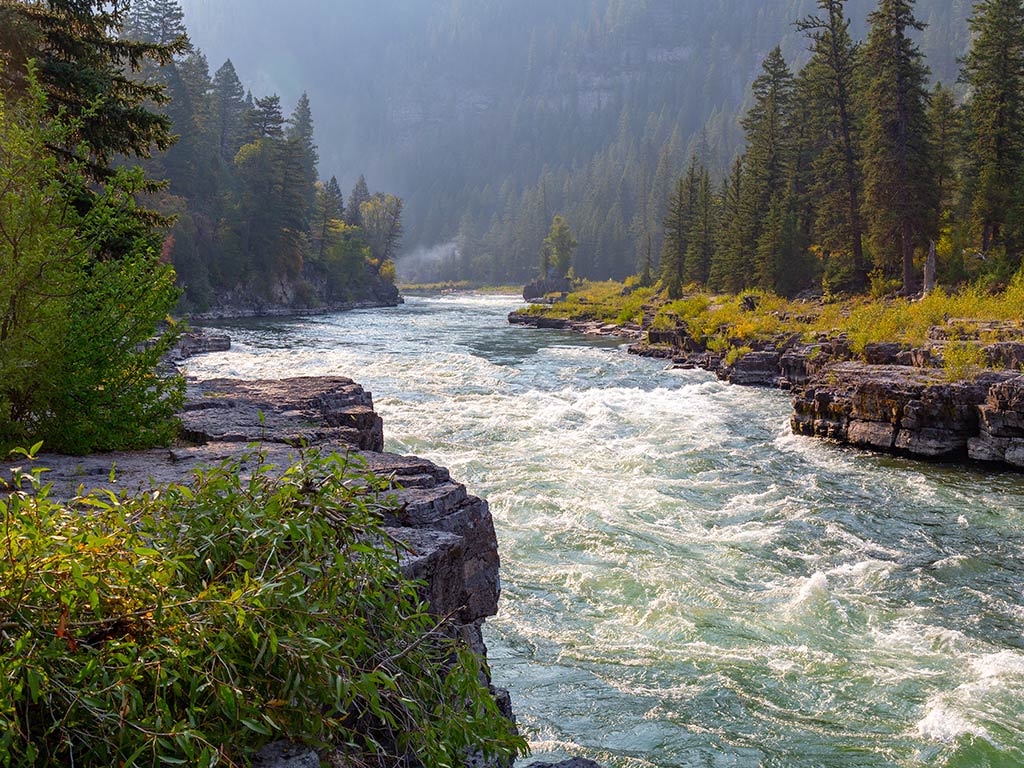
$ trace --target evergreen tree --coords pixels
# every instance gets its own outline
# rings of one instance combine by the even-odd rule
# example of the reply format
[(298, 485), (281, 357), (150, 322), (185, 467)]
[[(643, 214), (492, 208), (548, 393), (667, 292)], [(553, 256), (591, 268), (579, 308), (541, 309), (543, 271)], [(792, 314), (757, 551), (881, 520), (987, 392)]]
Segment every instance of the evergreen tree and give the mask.
[(718, 202), (712, 188), (710, 173), (703, 166), (699, 172), (695, 201), (692, 213), (692, 222), (685, 260), (684, 279), (686, 283), (694, 283), (705, 285), (708, 281), (711, 263), (714, 252)]
[(733, 162), (732, 172), (723, 187), (720, 209), (720, 220), (717, 229), (719, 236), (713, 257), (709, 277), (709, 288), (737, 293), (748, 284), (748, 267), (745, 255), (745, 245), (741, 238), (742, 230), (739, 223), (743, 214), (744, 192), (744, 167), (742, 158), (738, 158)]
[(753, 84), (755, 103), (742, 123), (747, 135), (748, 147), (745, 157), (745, 179), (741, 215), (732, 226), (739, 226), (738, 241), (748, 247), (756, 247), (754, 263), (750, 265), (755, 285), (768, 290), (775, 290), (778, 282), (779, 254), (771, 249), (770, 244), (780, 242), (779, 238), (762, 239), (765, 227), (774, 208), (777, 220), (781, 220), (782, 203), (777, 199), (788, 192), (792, 161), (792, 143), (787, 131), (793, 94), (793, 78), (779, 47), (775, 47), (763, 64), (762, 73)]
[(313, 255), (320, 263), (324, 260), (327, 250), (331, 247), (332, 241), (331, 233), (336, 222), (343, 222), (344, 212), (344, 206), (341, 190), (336, 178), (332, 177), (327, 183), (317, 183), (315, 190), (315, 202), (312, 219), (311, 242)]
[(864, 54), (867, 111), (864, 140), (865, 217), (876, 265), (889, 271), (902, 267), (903, 292), (909, 296), (916, 288), (914, 261), (915, 248), (933, 233), (936, 217), (936, 204), (929, 128), (927, 116), (928, 94), (926, 89), (929, 73), (919, 48), (910, 35), (925, 28), (914, 16), (912, 0), (881, 0), (879, 8), (869, 16), (870, 30)]
[(845, 253), (850, 259), (850, 282), (854, 287), (863, 285), (866, 275), (863, 241), (860, 124), (856, 100), (857, 73), (859, 50), (849, 32), (850, 21), (844, 15), (845, 0), (817, 0), (822, 16), (809, 16), (797, 24), (812, 42), (812, 57), (804, 71), (815, 157), (813, 161), (815, 208), (815, 231), (819, 244), (830, 253)]
[(944, 224), (950, 223), (957, 207), (960, 189), (959, 164), (963, 148), (963, 118), (961, 111), (951, 90), (937, 83), (931, 94), (929, 117), (929, 123), (932, 129), (932, 149), (934, 160), (934, 173), (935, 197), (939, 204), (940, 221)]
[[(151, 110), (150, 105), (164, 105), (168, 99), (162, 84), (142, 82), (132, 76), (148, 63), (167, 64), (188, 48), (187, 39), (179, 38), (168, 43), (140, 42), (118, 37), (125, 21), (125, 4), (93, 0), (49, 0), (44, 3), (1, 0), (0, 11), (0, 85), (5, 92), (20, 97), (28, 91), (28, 60), (35, 60), (38, 82), (48, 95), (47, 108), (53, 117), (59, 110), (78, 127), (61, 149), (63, 156), (84, 161), (93, 181), (111, 177), (110, 162), (118, 155), (148, 157), (153, 149), (165, 151), (173, 143), (170, 118)], [(77, 158), (77, 149), (84, 144), (87, 156)]]
[(212, 117), (219, 153), (222, 161), (230, 163), (241, 146), (243, 117), (246, 112), (245, 91), (230, 58), (216, 72), (213, 79)]
[(297, 176), (296, 183), (301, 184), (307, 205), (311, 207), (314, 202), (314, 186), (317, 180), (318, 153), (314, 140), (314, 129), (310, 102), (307, 94), (303, 93), (288, 124), (287, 136), (296, 165)]
[(679, 298), (686, 281), (686, 263), (700, 183), (701, 171), (698, 166), (696, 157), (692, 157), (686, 174), (678, 180), (676, 187), (668, 201), (668, 209), (664, 224), (664, 235), (661, 262), (661, 282), (667, 290), (670, 298)]
[(349, 198), (349, 203), (346, 212), (345, 224), (355, 227), (363, 227), (362, 208), (365, 203), (369, 202), (371, 198), (365, 177), (361, 174)]
[(973, 128), (971, 146), (976, 186), (973, 203), (974, 214), (980, 225), (982, 251), (987, 252), (991, 246), (1006, 245), (1007, 223), (1019, 218), (1020, 207), (1024, 200), (1020, 189), (1024, 181), (1024, 3), (1020, 0), (978, 0), (969, 23), (972, 34), (972, 47), (966, 59), (963, 77), (971, 88), (970, 108)]
[(265, 139), (280, 140), (284, 138), (284, 129), (285, 121), (282, 113), (280, 97), (276, 95), (254, 99), (252, 107), (248, 108), (243, 115), (243, 143), (251, 143)]
[(177, 0), (134, 0), (131, 5), (124, 28), (125, 34), (133, 40), (165, 46), (175, 45), (180, 41), (188, 39), (183, 10)]

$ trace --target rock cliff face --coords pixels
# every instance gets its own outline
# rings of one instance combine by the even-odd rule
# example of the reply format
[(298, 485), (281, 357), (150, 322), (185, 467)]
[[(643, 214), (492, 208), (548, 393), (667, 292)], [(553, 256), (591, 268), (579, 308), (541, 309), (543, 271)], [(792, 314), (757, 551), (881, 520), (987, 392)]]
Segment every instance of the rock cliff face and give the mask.
[[(251, 443), (259, 443), (269, 464), (285, 469), (299, 457), (299, 446), (358, 454), (370, 470), (391, 480), (391, 491), (399, 501), (399, 510), (384, 519), (390, 534), (409, 546), (400, 563), (408, 577), (425, 581), (425, 598), (436, 615), (456, 617), (454, 630), (484, 659), (487, 653), (480, 630), (486, 618), (496, 614), (500, 592), (498, 544), (488, 503), (472, 495), (443, 468), (423, 459), (384, 453), (382, 421), (373, 409), (372, 396), (356, 383), (345, 378), (298, 378), (281, 381), (219, 380), (189, 383), (187, 403), (181, 417), (189, 444), (171, 449), (75, 457), (41, 455), (37, 463), (51, 469), (47, 476), (56, 496), (71, 497), (84, 488), (133, 492), (171, 483), (187, 483), (194, 469), (215, 465), (250, 452)], [(320, 765), (311, 751), (274, 744), (260, 764), (267, 768)], [(505, 715), (512, 717), (507, 691), (491, 688)]]
[(792, 426), (796, 434), (829, 438), (859, 447), (930, 459), (969, 459), (1004, 463), (1024, 469), (1024, 407), (1024, 376), (1010, 372), (990, 372), (968, 381), (948, 383), (940, 370), (849, 362), (834, 365), (794, 396)]
[(300, 277), (294, 279), (286, 278), (269, 285), (252, 281), (228, 290), (219, 291), (211, 298), (210, 307), (192, 310), (190, 317), (199, 320), (334, 313), (364, 308), (395, 307), (403, 302), (397, 288), (381, 278), (369, 268), (357, 295), (349, 297), (336, 296), (330, 287), (328, 279), (308, 264)]

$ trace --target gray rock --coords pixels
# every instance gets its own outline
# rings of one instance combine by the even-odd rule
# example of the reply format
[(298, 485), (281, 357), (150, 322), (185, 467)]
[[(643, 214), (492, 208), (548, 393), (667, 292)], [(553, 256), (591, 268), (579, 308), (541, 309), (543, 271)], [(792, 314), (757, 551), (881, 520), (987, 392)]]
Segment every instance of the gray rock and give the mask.
[(794, 395), (792, 425), (794, 433), (833, 439), (850, 445), (926, 459), (973, 459), (1019, 466), (1016, 438), (1024, 439), (1024, 377), (1008, 372), (987, 372), (971, 381), (947, 382), (942, 371), (905, 366), (886, 366), (850, 362), (833, 365)]
[(321, 762), (317, 753), (310, 748), (283, 742), (278, 742), (265, 746), (255, 757), (252, 764), (253, 768), (320, 768)]

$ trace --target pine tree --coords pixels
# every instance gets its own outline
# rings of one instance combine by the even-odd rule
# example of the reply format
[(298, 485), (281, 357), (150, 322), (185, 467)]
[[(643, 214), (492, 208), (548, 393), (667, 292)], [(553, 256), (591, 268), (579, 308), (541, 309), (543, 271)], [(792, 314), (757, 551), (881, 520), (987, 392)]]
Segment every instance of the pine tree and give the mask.
[(846, 253), (850, 259), (851, 284), (854, 288), (863, 285), (866, 275), (863, 241), (860, 123), (856, 100), (859, 48), (852, 40), (849, 30), (850, 22), (843, 11), (846, 0), (817, 0), (822, 16), (808, 16), (796, 25), (812, 40), (812, 57), (804, 71), (815, 157), (813, 162), (815, 206), (815, 231), (819, 244), (831, 253)]
[(242, 118), (244, 143), (252, 143), (265, 138), (280, 140), (284, 138), (284, 129), (285, 121), (282, 113), (280, 97), (276, 95), (255, 99), (252, 107), (247, 109)]
[(772, 210), (780, 207), (779, 196), (786, 194), (791, 178), (792, 153), (791, 138), (788, 134), (789, 118), (793, 95), (793, 77), (780, 50), (777, 46), (764, 61), (762, 73), (753, 84), (755, 103), (742, 122), (749, 144), (744, 160), (746, 176), (741, 215), (733, 225), (741, 228), (736, 238), (747, 248), (756, 248), (752, 270), (755, 286), (774, 291), (778, 282), (779, 254), (771, 251), (765, 243), (776, 242), (778, 238), (761, 239)]
[(93, 180), (100, 181), (111, 177), (110, 164), (117, 155), (148, 157), (153, 149), (164, 152), (173, 142), (170, 118), (151, 109), (168, 101), (162, 84), (143, 82), (132, 76), (149, 63), (164, 65), (187, 50), (187, 39), (178, 39), (166, 44), (134, 41), (119, 37), (125, 18), (125, 4), (93, 0), (49, 0), (43, 3), (2, 0), (0, 10), (0, 89), (19, 98), (28, 88), (28, 61), (35, 60), (38, 81), (49, 97), (46, 105), (52, 118), (59, 110), (79, 127), (61, 150), (66, 157), (75, 156), (83, 142), (88, 154), (77, 159), (84, 161)]
[(927, 116), (928, 94), (926, 87), (929, 73), (920, 50), (910, 35), (925, 28), (914, 16), (912, 0), (881, 0), (879, 8), (869, 16), (870, 30), (864, 56), (867, 112), (864, 137), (865, 217), (876, 265), (890, 271), (901, 265), (904, 294), (910, 295), (916, 288), (914, 261), (915, 247), (924, 242), (933, 231), (936, 220), (936, 204), (929, 128)]
[(183, 10), (177, 0), (134, 0), (130, 7), (124, 30), (126, 35), (134, 40), (165, 46), (173, 45), (179, 41), (188, 39)]
[(364, 225), (362, 214), (362, 207), (365, 203), (369, 202), (371, 198), (365, 176), (361, 175), (358, 180), (349, 197), (349, 202), (346, 213), (345, 223), (350, 226), (362, 228)]
[(720, 218), (717, 230), (719, 235), (710, 270), (708, 283), (711, 290), (722, 290), (737, 293), (747, 286), (749, 278), (744, 244), (741, 239), (742, 231), (739, 223), (743, 214), (744, 190), (744, 167), (742, 158), (737, 158), (733, 164), (732, 171), (725, 183), (721, 195)]
[(931, 142), (934, 161), (934, 181), (940, 216), (942, 224), (951, 223), (957, 205), (961, 183), (959, 177), (959, 161), (962, 153), (963, 133), (963, 116), (952, 91), (938, 82), (931, 93), (929, 120), (932, 130)]
[(667, 213), (664, 223), (664, 235), (661, 262), (661, 281), (667, 290), (670, 298), (680, 298), (685, 281), (686, 259), (689, 246), (700, 181), (700, 170), (694, 156), (685, 175), (679, 179), (669, 200)]
[(343, 220), (344, 208), (341, 190), (336, 178), (332, 177), (327, 183), (318, 183), (315, 187), (315, 201), (312, 218), (311, 235), (312, 254), (320, 264), (324, 261), (327, 251), (332, 245), (332, 232), (335, 224)]
[(216, 72), (213, 79), (213, 92), (212, 115), (220, 157), (225, 162), (231, 162), (241, 145), (242, 133), (242, 120), (247, 108), (245, 101), (245, 91), (230, 58)]
[(311, 207), (314, 201), (314, 186), (317, 180), (318, 151), (314, 141), (314, 128), (310, 102), (307, 94), (303, 93), (288, 124), (287, 138), (296, 162), (299, 176), (297, 180), (302, 186), (307, 205)]
[(991, 246), (1005, 245), (1006, 225), (1023, 202), (1020, 189), (1024, 181), (1024, 4), (1019, 0), (978, 0), (969, 21), (973, 42), (965, 63), (963, 78), (971, 89), (970, 109), (973, 129), (971, 147), (976, 187), (973, 203), (974, 214), (980, 225), (982, 251), (987, 252)]
[(718, 202), (713, 191), (710, 173), (702, 167), (699, 174), (688, 247), (685, 258), (684, 279), (686, 283), (707, 284), (714, 250)]

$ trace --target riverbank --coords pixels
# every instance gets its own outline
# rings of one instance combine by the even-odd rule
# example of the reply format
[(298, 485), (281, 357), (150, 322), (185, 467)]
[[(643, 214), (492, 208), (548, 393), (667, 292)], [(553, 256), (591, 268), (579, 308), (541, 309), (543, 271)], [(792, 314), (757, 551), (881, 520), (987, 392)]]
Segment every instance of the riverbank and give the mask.
[[(1020, 284), (985, 305), (981, 296), (933, 298), (917, 303), (852, 303), (831, 307), (822, 302), (787, 302), (754, 294), (732, 298), (696, 296), (676, 302), (659, 301), (649, 289), (616, 294), (612, 284), (603, 285), (554, 305), (538, 305), (510, 314), (510, 324), (630, 339), (632, 354), (668, 360), (677, 368), (708, 370), (724, 381), (741, 386), (775, 387), (793, 392), (792, 429), (796, 434), (830, 439), (844, 444), (921, 459), (980, 462), (1019, 470), (1024, 468), (1024, 324), (1019, 320), (990, 316), (1006, 311), (1023, 291)], [(988, 309), (988, 317), (950, 317), (943, 309), (967, 309), (969, 305)], [(889, 333), (895, 318), (899, 331)]]
[(388, 451), (428, 457), (489, 502), (502, 551), (500, 613), (484, 625), (489, 662), (496, 683), (511, 690), (517, 716), (538, 761), (556, 762), (576, 755), (610, 766), (654, 765), (681, 768), (699, 759), (805, 768), (842, 768), (853, 752), (865, 768), (1015, 763), (1020, 754), (1022, 681), (1017, 677), (1021, 571), (1013, 566), (1021, 545), (1021, 475), (902, 460), (791, 436), (789, 396), (779, 390), (724, 385), (702, 371), (667, 371), (666, 361), (624, 354), (623, 339), (528, 331), (506, 322), (521, 300), (460, 294), (411, 299), (397, 310), (219, 326), (233, 338), (233, 351), (190, 360), (187, 370), (197, 378), (271, 378), (356, 371), (386, 424)]
[[(311, 377), (282, 380), (246, 381), (228, 379), (189, 382), (186, 403), (180, 415), (182, 441), (170, 449), (70, 457), (41, 454), (35, 464), (46, 467), (52, 498), (69, 499), (95, 490), (136, 495), (171, 485), (193, 483), (196, 471), (239, 461), (243, 469), (255, 469), (257, 461), (282, 473), (310, 451), (345, 454), (367, 471), (387, 480), (388, 504), (381, 505), (385, 530), (399, 553), (401, 571), (410, 579), (422, 582), (422, 598), (450, 632), (477, 656), (486, 675), (488, 653), (481, 634), (484, 621), (496, 614), (500, 592), (498, 544), (488, 502), (468, 493), (445, 469), (423, 459), (384, 452), (383, 420), (375, 412), (371, 394), (349, 379), (337, 377)], [(266, 768), (286, 768), (321, 764), (315, 752), (272, 745), (257, 764)], [(489, 686), (503, 716), (512, 719), (510, 699), (506, 690)], [(506, 762), (485, 763), (496, 768)]]

